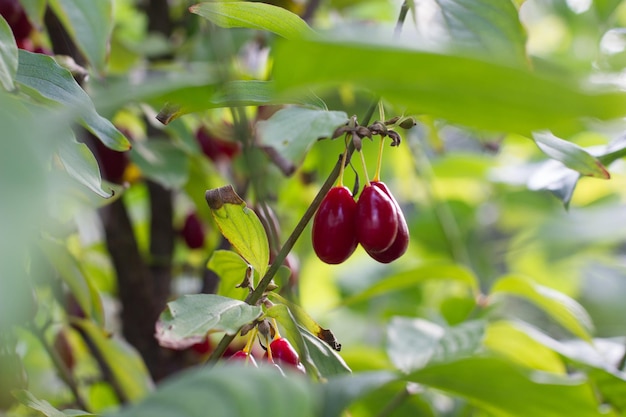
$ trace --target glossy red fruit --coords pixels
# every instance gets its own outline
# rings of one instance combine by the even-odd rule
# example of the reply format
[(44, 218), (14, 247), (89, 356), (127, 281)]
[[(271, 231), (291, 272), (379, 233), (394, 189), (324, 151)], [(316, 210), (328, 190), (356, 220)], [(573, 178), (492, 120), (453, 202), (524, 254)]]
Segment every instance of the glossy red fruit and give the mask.
[(205, 238), (204, 226), (199, 218), (196, 213), (189, 213), (186, 218), (182, 229), (181, 230), (181, 234), (186, 243), (189, 248), (194, 249), (202, 248), (204, 246)]
[(238, 142), (225, 140), (214, 136), (205, 128), (201, 128), (196, 131), (196, 138), (204, 154), (213, 161), (216, 162), (220, 160), (232, 160), (241, 150), (241, 144)]
[(196, 353), (203, 356), (206, 355), (212, 351), (212, 346), (209, 338), (207, 336), (204, 340), (198, 343), (193, 344), (190, 349), (191, 349)]
[(396, 236), (391, 246), (387, 249), (381, 252), (367, 252), (371, 257), (381, 263), (389, 263), (397, 259), (405, 253), (408, 247), (409, 241), (409, 230), (404, 216), (399, 205), (387, 187), (383, 182), (371, 182), (371, 184), (381, 190), (392, 200), (397, 212), (397, 221), (398, 223)]
[(230, 356), (229, 360), (234, 361), (244, 361), (248, 364), (250, 364), (255, 367), (259, 367), (258, 366), (254, 357), (247, 352), (246, 352), (242, 350), (236, 352), (231, 356)]
[(398, 219), (396, 207), (390, 198), (379, 188), (375, 186), (369, 185), (364, 188), (357, 203), (356, 220), (356, 236), (358, 241), (368, 253), (373, 252), (375, 253), (384, 251), (392, 245), (397, 234), (398, 226)]
[(283, 338), (278, 338), (271, 342), (269, 348), (271, 352), (274, 361), (280, 364), (287, 364), (302, 372), (305, 372), (304, 368), (300, 361), (297, 353), (293, 347), (287, 339)]
[(354, 200), (350, 191), (347, 187), (334, 187), (327, 193), (315, 215), (312, 230), (312, 241), (315, 252), (322, 261), (329, 264), (338, 264), (343, 262), (353, 253), (357, 246), (356, 229), (355, 219), (356, 221), (357, 204)]

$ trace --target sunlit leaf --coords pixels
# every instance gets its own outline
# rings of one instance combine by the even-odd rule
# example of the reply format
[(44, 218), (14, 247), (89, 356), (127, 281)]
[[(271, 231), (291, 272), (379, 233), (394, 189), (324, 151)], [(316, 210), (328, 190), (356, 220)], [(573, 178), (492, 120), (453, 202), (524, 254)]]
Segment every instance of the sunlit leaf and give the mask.
[(227, 297), (244, 300), (248, 293), (248, 288), (237, 288), (237, 285), (242, 283), (246, 275), (248, 264), (236, 253), (232, 251), (220, 250), (216, 250), (212, 255), (208, 262), (207, 267), (215, 272), (219, 276), (220, 280), (218, 286), (217, 294)]
[(248, 2), (216, 2), (214, 3), (201, 3), (190, 7), (190, 11), (203, 17), (217, 25), (226, 28), (241, 27), (262, 30), (266, 30), (288, 39), (293, 38), (299, 38), (314, 35), (313, 30), (300, 17), (284, 8), (264, 3)]
[(306, 96), (302, 97), (298, 96), (292, 98), (280, 96), (275, 93), (274, 81), (246, 80), (234, 80), (222, 85), (211, 98), (211, 102), (216, 107), (257, 106), (275, 104), (298, 104), (307, 105), (324, 108), (325, 104), (320, 98), (314, 95)]
[(559, 138), (548, 132), (534, 132), (533, 137), (539, 148), (548, 156), (562, 163), (569, 168), (578, 172), (583, 175), (598, 178), (609, 179), (610, 175), (601, 162), (578, 145)]
[(137, 351), (128, 344), (119, 338), (113, 337), (95, 324), (94, 322), (87, 320), (72, 318), (71, 324), (76, 327), (88, 337), (91, 342), (111, 371), (120, 388), (130, 400), (138, 400), (143, 397), (152, 390), (152, 381), (143, 360)]
[(454, 327), (445, 328), (427, 320), (398, 317), (394, 317), (388, 326), (387, 331), (388, 345), (387, 349), (388, 355), (396, 367), (405, 372), (411, 372), (424, 367), (433, 362), (448, 362), (457, 358), (470, 355), (477, 351), (481, 344), (485, 329), (485, 323), (481, 321), (474, 321), (466, 322)]
[[(536, 130), (579, 126), (579, 118), (590, 117), (605, 120), (620, 117), (626, 114), (626, 93), (620, 92), (591, 93), (568, 81), (571, 77), (557, 78), (528, 69), (451, 52), (437, 52), (407, 49), (383, 44), (365, 44), (365, 35), (361, 42), (319, 41), (282, 41), (275, 48), (274, 77), (278, 92), (310, 91), (310, 89), (332, 89), (345, 84), (367, 89), (396, 105), (405, 108), (408, 114), (428, 114), (472, 127), (496, 131), (518, 132), (524, 134)], [(336, 63), (352, 63), (343, 66)]]
[(491, 292), (492, 296), (509, 295), (524, 298), (543, 310), (564, 327), (577, 336), (590, 342), (591, 338), (590, 333), (593, 327), (591, 320), (588, 314), (580, 304), (573, 299), (562, 293), (553, 289), (537, 284), (524, 277), (510, 275), (500, 278), (492, 288)]
[(42, 399), (37, 398), (30, 392), (25, 390), (14, 392), (14, 396), (24, 405), (34, 410), (35, 410), (48, 417), (66, 417), (71, 416), (75, 417), (88, 416), (93, 416), (94, 414), (79, 410), (67, 410), (61, 411), (55, 408), (48, 402)]
[(0, 15), (0, 86), (8, 91), (12, 91), (14, 88), (14, 79), (16, 75), (18, 66), (18, 49), (10, 27), (4, 18)]
[(180, 373), (161, 384), (157, 390), (139, 403), (117, 412), (105, 414), (109, 417), (180, 417), (205, 417), (208, 413), (213, 417), (263, 417), (267, 416), (278, 417), (293, 417), (295, 412), (300, 417), (313, 417), (316, 404), (316, 395), (307, 379), (298, 375), (291, 375), (287, 378), (281, 376), (275, 368), (269, 366), (247, 367), (237, 364), (229, 364), (213, 367), (199, 367)]
[(109, 39), (114, 25), (113, 16), (113, 0), (50, 0), (50, 5), (63, 24), (65, 28), (86, 58), (95, 68), (99, 72), (103, 73), (105, 69), (106, 59), (109, 52)]
[(550, 192), (557, 198), (562, 201), (565, 207), (568, 208), (575, 189), (581, 176), (578, 172), (568, 168), (558, 161), (550, 159), (542, 163), (534, 173), (529, 177), (527, 185), (530, 190), (546, 190)]
[(209, 332), (223, 332), (233, 335), (244, 325), (253, 321), (261, 315), (261, 307), (249, 305), (242, 301), (213, 294), (194, 294), (192, 295), (183, 295), (176, 300), (168, 303), (166, 308), (161, 314), (156, 326), (156, 337), (162, 346), (177, 349), (183, 349), (203, 340)]
[(331, 137), (335, 129), (348, 121), (347, 113), (338, 111), (329, 111), (296, 107), (291, 107), (277, 111), (269, 120), (257, 122), (257, 129), (262, 144), (276, 149), (283, 157), (296, 163), (300, 163), (307, 151), (318, 139)]
[(58, 155), (68, 174), (98, 195), (104, 198), (108, 198), (114, 195), (112, 191), (103, 188), (100, 172), (96, 158), (86, 144), (77, 142), (74, 140), (64, 140), (59, 143)]
[(339, 354), (326, 343), (304, 328), (299, 327), (301, 333), (310, 356), (321, 376), (326, 378), (335, 375), (345, 374), (351, 372), (350, 368)]
[(216, 222), (222, 233), (240, 255), (262, 276), (267, 269), (269, 260), (269, 245), (267, 236), (262, 224), (257, 216), (236, 193), (231, 185), (206, 191), (206, 199)]
[(537, 371), (533, 372), (523, 369), (504, 359), (488, 357), (471, 357), (448, 363), (432, 365), (407, 376), (407, 380), (415, 382), (466, 398), (471, 402), (493, 415), (511, 417), (533, 416), (552, 417), (561, 417), (567, 415), (575, 415), (581, 417), (598, 417), (606, 415), (598, 409), (593, 389), (583, 377), (558, 376)]
[(367, 300), (379, 296), (413, 287), (429, 280), (451, 280), (466, 284), (471, 290), (477, 290), (478, 286), (477, 278), (466, 268), (462, 266), (453, 264), (434, 263), (420, 266), (385, 278), (379, 281), (364, 291), (348, 298), (344, 300), (343, 304), (348, 305)]
[(20, 49), (19, 54), (19, 65), (16, 80), (19, 85), (26, 89), (28, 93), (36, 94), (43, 98), (60, 104), (66, 107), (68, 111), (78, 112), (78, 117), (86, 128), (104, 143), (108, 147), (114, 150), (123, 151), (130, 149), (130, 144), (123, 134), (113, 126), (111, 122), (98, 114), (90, 98), (76, 82), (68, 70), (58, 65), (51, 57), (41, 54), (34, 54)]

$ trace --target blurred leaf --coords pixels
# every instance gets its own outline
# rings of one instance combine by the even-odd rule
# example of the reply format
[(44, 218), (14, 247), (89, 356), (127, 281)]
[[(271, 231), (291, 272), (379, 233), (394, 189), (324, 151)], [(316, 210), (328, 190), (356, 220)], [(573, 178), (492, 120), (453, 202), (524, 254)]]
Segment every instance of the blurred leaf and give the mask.
[(151, 179), (169, 189), (177, 189), (182, 187), (187, 181), (189, 168), (189, 162), (186, 153), (175, 144), (167, 140), (156, 140), (136, 141), (130, 155), (131, 159), (138, 167), (144, 176)]
[(543, 345), (528, 335), (519, 324), (503, 321), (499, 321), (494, 323), (490, 323), (487, 328), (484, 343), (487, 348), (502, 355), (519, 364), (530, 368), (562, 375), (566, 373), (565, 365), (558, 355), (551, 349)]
[(247, 207), (245, 202), (237, 195), (231, 185), (206, 191), (206, 198), (212, 214), (221, 232), (239, 254), (257, 271), (260, 277), (264, 275), (269, 263), (269, 245), (267, 236), (262, 224), (255, 212)]
[(601, 162), (582, 148), (575, 144), (559, 138), (548, 132), (535, 132), (533, 137), (539, 148), (549, 157), (562, 163), (569, 168), (578, 172), (583, 175), (598, 178), (609, 179), (610, 175)]
[(59, 66), (51, 57), (41, 54), (35, 54), (20, 49), (19, 54), (19, 65), (16, 80), (26, 92), (31, 93), (65, 106), (68, 111), (77, 112), (84, 127), (96, 136), (108, 147), (114, 150), (123, 151), (130, 149), (130, 144), (123, 134), (116, 129), (110, 121), (102, 117), (97, 113), (91, 100), (85, 92), (76, 82), (69, 71)]
[(295, 412), (300, 417), (313, 417), (317, 399), (309, 381), (298, 375), (290, 375), (286, 378), (281, 376), (273, 367), (245, 367), (236, 362), (213, 367), (198, 367), (178, 374), (162, 383), (156, 391), (139, 403), (116, 412), (104, 414), (109, 417), (205, 417), (209, 414), (213, 417), (293, 417)]
[(310, 147), (320, 138), (330, 138), (336, 128), (346, 123), (348, 119), (346, 112), (330, 111), (297, 107), (289, 107), (278, 111), (267, 120), (257, 122), (257, 130), (262, 144), (273, 147), (285, 158), (299, 164)]
[(236, 286), (242, 283), (246, 274), (248, 264), (236, 252), (225, 250), (215, 250), (208, 262), (207, 267), (215, 272), (220, 278), (218, 286), (217, 294), (223, 296), (238, 299), (243, 301), (248, 295), (248, 288), (237, 288)]
[(543, 310), (564, 327), (575, 335), (587, 341), (591, 341), (590, 333), (593, 327), (591, 320), (587, 313), (581, 305), (573, 299), (562, 293), (553, 289), (537, 284), (526, 278), (512, 275), (500, 278), (492, 288), (491, 295), (497, 297), (504, 295), (511, 295), (524, 298)]
[(396, 417), (439, 417), (445, 414), (441, 411), (434, 412), (437, 402), (433, 397), (429, 391), (425, 392), (417, 384), (401, 381), (397, 381), (382, 386), (360, 398), (349, 406), (348, 411), (344, 414), (355, 417), (370, 416), (378, 416), (392, 410), (391, 416)]
[[(334, 42), (284, 41), (277, 44), (274, 56), (274, 77), (278, 92), (308, 91), (312, 88), (330, 89), (347, 84), (367, 89), (398, 106), (406, 107), (406, 114), (428, 114), (472, 127), (496, 131), (518, 132), (524, 134), (541, 129), (578, 126), (580, 118), (589, 117), (605, 120), (620, 117), (626, 114), (626, 93), (618, 92), (590, 93), (567, 81), (567, 77), (555, 78), (528, 69), (490, 61), (485, 59), (450, 53), (403, 49), (396, 46), (341, 42), (337, 38)], [(337, 65), (338, 62), (354, 63), (354, 65)]]
[(407, 373), (422, 368), (433, 362), (446, 362), (475, 353), (481, 345), (485, 329), (485, 323), (481, 321), (469, 321), (454, 327), (444, 328), (428, 320), (399, 317), (393, 317), (387, 328), (387, 354), (397, 368)]
[(219, 26), (227, 28), (240, 27), (269, 31), (288, 39), (305, 37), (314, 35), (314, 31), (297, 15), (283, 8), (269, 4), (252, 2), (216, 2), (214, 3), (202, 3), (189, 7), (190, 11), (201, 16)]
[(550, 192), (557, 198), (563, 202), (565, 208), (568, 208), (573, 194), (581, 175), (577, 172), (565, 166), (560, 162), (555, 160), (548, 160), (538, 166), (538, 169), (529, 177), (527, 185), (530, 190), (546, 190)]
[(429, 280), (452, 280), (467, 284), (469, 288), (475, 291), (478, 289), (478, 281), (471, 271), (460, 265), (440, 263), (433, 263), (420, 266), (385, 278), (375, 283), (374, 285), (362, 292), (347, 298), (343, 302), (344, 306), (368, 300), (374, 297), (393, 292), (401, 291), (415, 286)]
[(276, 104), (296, 104), (309, 105), (324, 109), (326, 104), (319, 97), (312, 95), (302, 97), (298, 96), (292, 98), (279, 96), (276, 95), (273, 81), (245, 80), (235, 80), (224, 84), (220, 88), (211, 98), (211, 103), (216, 107), (256, 106)]
[(504, 61), (526, 64), (527, 60), (525, 49), (526, 38), (524, 29), (520, 23), (517, 10), (511, 1), (489, 0), (420, 0), (417, 14), (428, 13), (429, 17), (428, 24), (418, 28), (433, 34), (435, 41), (449, 40), (453, 47), (463, 50), (469, 49), (486, 55), (497, 56)]
[(14, 90), (14, 79), (16, 75), (18, 66), (18, 49), (10, 27), (4, 18), (0, 15), (0, 84), (5, 90), (10, 91)]
[(47, 4), (47, 0), (20, 0), (20, 2), (27, 14), (29, 19), (36, 27), (40, 27), (44, 24), (43, 20), (45, 11)]
[(93, 344), (108, 366), (121, 389), (131, 401), (139, 400), (152, 390), (152, 381), (143, 360), (137, 351), (128, 344), (120, 339), (112, 337), (99, 327), (92, 321), (73, 318), (71, 324), (85, 334)]
[(591, 4), (596, 11), (601, 20), (607, 20), (614, 12), (621, 3), (622, 5), (622, 0), (594, 0)]
[(169, 302), (156, 323), (156, 337), (162, 346), (175, 349), (183, 349), (203, 340), (209, 332), (223, 332), (233, 335), (244, 325), (253, 321), (261, 315), (261, 307), (249, 305), (242, 301), (220, 296), (213, 294), (194, 294), (181, 296), (177, 300)]
[(397, 379), (397, 375), (393, 373), (385, 371), (371, 372), (337, 376), (329, 379), (327, 383), (321, 384), (321, 388), (323, 396), (322, 409), (318, 415), (321, 417), (338, 417), (342, 415), (343, 410), (355, 400)]
[(79, 0), (50, 0), (49, 4), (82, 53), (98, 72), (104, 73), (107, 58), (109, 51), (109, 39), (114, 25), (113, 16), (113, 0), (93, 0), (89, 1)]
[(112, 197), (113, 193), (110, 188), (108, 191), (103, 188), (100, 172), (96, 158), (86, 144), (76, 142), (72, 133), (72, 140), (60, 140), (58, 152), (59, 158), (69, 175), (84, 185), (98, 195), (104, 198)]
[(303, 338), (309, 354), (319, 373), (322, 377), (327, 378), (337, 375), (349, 373), (351, 372), (350, 368), (339, 354), (326, 343), (321, 340), (304, 327), (298, 327)]
[(25, 406), (37, 411), (48, 417), (64, 417), (71, 416), (75, 417), (88, 416), (93, 416), (94, 414), (79, 410), (67, 410), (61, 411), (55, 408), (48, 402), (44, 400), (36, 398), (33, 394), (25, 390), (21, 390), (13, 393), (16, 398)]
[(471, 357), (448, 363), (432, 365), (407, 376), (407, 380), (415, 382), (466, 398), (472, 403), (496, 416), (517, 417), (527, 416), (560, 417), (570, 415), (580, 417), (598, 417), (607, 415), (599, 410), (592, 387), (581, 377), (560, 376), (539, 372), (529, 372), (503, 359), (487, 357)]
[(83, 272), (80, 264), (69, 251), (67, 247), (62, 244), (49, 239), (39, 239), (39, 247), (48, 261), (59, 274), (60, 278), (65, 282), (79, 306), (86, 316), (93, 319), (101, 327), (104, 323), (104, 311), (98, 290)]

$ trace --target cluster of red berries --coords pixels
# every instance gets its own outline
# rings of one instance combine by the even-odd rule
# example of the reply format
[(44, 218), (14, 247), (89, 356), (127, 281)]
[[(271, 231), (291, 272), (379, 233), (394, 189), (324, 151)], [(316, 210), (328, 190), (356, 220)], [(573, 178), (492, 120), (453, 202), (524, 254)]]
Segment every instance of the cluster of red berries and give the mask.
[[(282, 337), (277, 337), (269, 344), (263, 359), (277, 367), (282, 373), (282, 367), (287, 366), (300, 372), (306, 373), (304, 366), (299, 360), (299, 356), (288, 340)], [(244, 349), (236, 352), (228, 359), (231, 360), (244, 360), (246, 363), (256, 367), (258, 366), (254, 356)]]
[(333, 187), (324, 198), (314, 218), (312, 233), (313, 248), (318, 257), (324, 262), (330, 264), (340, 264), (349, 258), (359, 243), (371, 257), (380, 263), (389, 263), (397, 259), (406, 252), (409, 241), (409, 231), (406, 221), (399, 205), (385, 184), (379, 181), (373, 181), (366, 185), (357, 201), (355, 201), (349, 189), (343, 186)]

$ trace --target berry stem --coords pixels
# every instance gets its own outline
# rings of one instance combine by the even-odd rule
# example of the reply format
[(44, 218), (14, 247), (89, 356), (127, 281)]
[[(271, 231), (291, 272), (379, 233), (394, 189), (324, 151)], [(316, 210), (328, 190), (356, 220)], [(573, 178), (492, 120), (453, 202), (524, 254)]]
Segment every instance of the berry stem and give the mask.
[(379, 151), (378, 155), (377, 166), (375, 174), (373, 181), (377, 181), (376, 182), (380, 181), (380, 176), (382, 163), (382, 159), (384, 147), (384, 137), (381, 136), (380, 140)]
[(363, 168), (365, 180), (365, 186), (367, 187), (371, 185), (370, 182), (367, 170), (367, 168), (364, 156), (362, 151), (359, 152)]
[[(348, 151), (348, 147), (346, 143), (346, 147), (343, 153), (341, 161), (341, 164), (338, 176), (338, 182), (337, 186), (339, 187), (343, 187), (344, 186), (343, 182), (344, 172), (346, 164), (347, 157)], [(348, 135), (346, 135), (346, 140), (347, 142)]]
[(252, 349), (252, 346), (257, 336), (258, 332), (258, 331), (257, 327), (255, 327), (251, 330), (251, 334), (246, 343), (246, 344), (242, 350), (249, 355)]
[(273, 339), (275, 340), (281, 338), (281, 336), (278, 328), (278, 324), (275, 318), (272, 318), (272, 324), (274, 328), (275, 332)]

